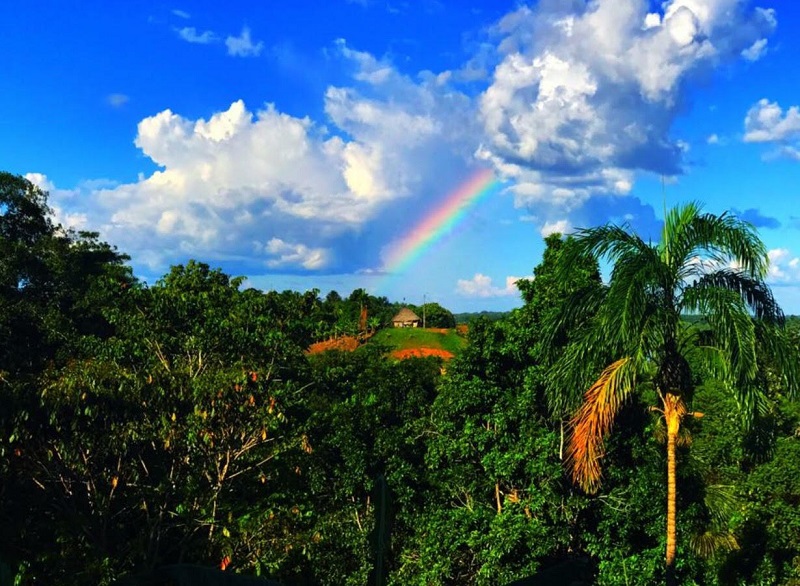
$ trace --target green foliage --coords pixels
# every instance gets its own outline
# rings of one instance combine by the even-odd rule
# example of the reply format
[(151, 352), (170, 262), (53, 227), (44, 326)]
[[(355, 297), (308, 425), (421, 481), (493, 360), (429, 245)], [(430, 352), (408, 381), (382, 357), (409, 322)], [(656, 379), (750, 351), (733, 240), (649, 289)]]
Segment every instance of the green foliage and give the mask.
[(463, 356), (450, 365), (433, 406), (426, 459), (433, 486), (425, 507), (417, 521), (417, 530), (402, 556), (404, 561), (395, 577), (396, 583), (495, 584), (523, 577), (539, 569), (543, 562), (566, 553), (572, 541), (570, 534), (579, 505), (563, 492), (563, 473), (558, 457), (558, 437), (537, 412), (538, 398), (531, 392), (520, 393), (518, 369), (504, 370), (511, 365), (520, 366), (520, 354), (513, 342), (513, 330), (503, 323), (495, 324), (483, 321), (474, 325), (470, 332), (470, 344)]
[(723, 520), (736, 538), (739, 548), (733, 551), (716, 553), (708, 567), (709, 581), (725, 584), (792, 584), (800, 578), (800, 515), (796, 512), (800, 494), (797, 431), (800, 427), (800, 411), (797, 404), (780, 397), (749, 433), (742, 434), (741, 422), (735, 415), (735, 400), (717, 385), (705, 385), (698, 390), (696, 404), (714, 414), (704, 418), (700, 429), (694, 434), (693, 457), (707, 476), (709, 482), (727, 486), (733, 497), (731, 509), (724, 511)]
[(38, 373), (49, 360), (66, 360), (81, 351), (75, 345), (83, 335), (102, 340), (112, 332), (98, 308), (119, 302), (124, 289), (135, 285), (129, 268), (123, 265), (127, 258), (108, 245), (97, 240), (97, 234), (88, 232), (66, 232), (51, 222), (47, 205), (47, 195), (24, 178), (0, 172), (0, 376), (18, 377)]
[(408, 307), (424, 320), (425, 327), (430, 328), (455, 328), (456, 322), (454, 315), (448, 310), (437, 303), (429, 302), (419, 306), (410, 305)]
[(47, 372), (40, 384), (39, 405), (29, 405), (28, 420), (14, 435), (22, 463), (15, 476), (20, 498), (34, 500), (25, 510), (39, 511), (41, 518), (17, 538), (18, 556), (27, 548), (40, 551), (29, 559), (30, 573), (42, 580), (90, 584), (107, 583), (122, 572), (188, 559), (213, 561), (229, 554), (238, 566), (271, 572), (287, 557), (263, 546), (278, 539), (291, 548), (299, 537), (286, 532), (296, 524), (286, 505), (291, 498), (279, 480), (272, 491), (264, 488), (278, 475), (281, 459), (299, 449), (295, 438), (287, 429), (284, 409), (302, 371), (302, 353), (275, 326), (273, 315), (262, 311), (266, 299), (238, 289), (239, 282), (196, 262), (176, 268), (152, 289), (131, 288), (127, 290), (129, 311), (111, 307), (109, 322), (117, 329), (113, 337), (94, 347), (94, 354)]
[[(525, 305), (495, 320), (484, 317), (471, 322), (469, 337), (415, 329), (382, 329), (357, 351), (304, 356), (309, 343), (335, 335), (372, 333), (389, 324), (399, 306), (356, 289), (346, 300), (336, 293), (242, 290), (242, 281), (194, 260), (174, 268), (151, 288), (136, 281), (121, 254), (91, 233), (66, 233), (50, 221), (45, 194), (20, 177), (0, 173), (0, 501), (0, 576), (20, 584), (110, 584), (124, 574), (141, 575), (172, 564), (226, 565), (229, 572), (271, 577), (287, 584), (360, 585), (385, 578), (387, 584), (501, 584), (576, 565), (597, 585), (652, 584), (664, 581), (663, 428), (645, 409), (656, 400), (655, 384), (641, 384), (617, 416), (616, 433), (605, 442), (603, 492), (591, 497), (574, 488), (564, 474), (566, 420), (585, 386), (609, 358), (644, 332), (645, 355), (672, 330), (690, 376), (692, 408), (706, 413), (704, 419), (685, 423), (679, 451), (679, 575), (685, 584), (792, 584), (800, 581), (799, 407), (791, 400), (799, 378), (791, 367), (800, 346), (800, 321), (789, 319), (786, 329), (769, 293), (759, 282), (763, 267), (756, 257), (739, 272), (699, 275), (680, 291), (689, 300), (671, 313), (654, 308), (650, 278), (667, 274), (644, 268), (655, 250), (614, 229), (592, 234), (593, 244), (551, 236), (534, 280), (519, 282)], [(729, 218), (694, 217), (689, 208), (669, 215), (676, 234), (656, 250), (667, 267), (679, 266), (677, 253), (694, 254), (680, 238), (712, 246), (709, 258), (716, 259), (723, 248), (760, 253)], [(424, 346), (445, 349), (458, 356), (445, 365), (438, 359), (386, 360), (389, 349)], [(602, 286), (596, 260), (587, 252), (632, 255), (633, 261), (616, 264), (610, 285)], [(435, 304), (425, 305), (430, 326), (451, 327), (453, 314)], [(722, 311), (719, 318), (679, 320), (684, 309)], [(640, 373), (642, 382), (658, 381), (658, 364)], [(737, 315), (743, 308), (764, 319), (753, 321)], [(753, 410), (749, 421), (737, 415), (740, 405)], [(735, 356), (747, 363), (738, 369), (726, 364)], [(621, 310), (615, 313), (602, 306), (614, 301)], [(733, 382), (749, 382), (732, 393)]]
[(581, 546), (578, 535), (584, 502), (568, 489), (560, 459), (561, 426), (551, 423), (546, 406), (543, 383), (544, 361), (538, 351), (542, 312), (556, 309), (563, 300), (563, 290), (579, 287), (596, 278), (597, 271), (576, 272), (575, 279), (562, 287), (554, 280), (548, 280), (547, 274), (554, 270), (560, 238), (550, 238), (543, 265), (536, 268), (536, 287), (526, 281), (527, 305), (495, 323), (483, 318), (470, 323), (469, 343), (459, 358), (449, 365), (432, 409), (426, 460), (430, 471), (432, 487), (428, 502), (417, 522), (418, 529), (403, 554), (404, 563), (396, 575), (397, 583), (496, 584), (530, 576), (543, 567), (569, 558)]
[[(321, 537), (315, 547), (313, 571), (317, 582), (323, 584), (364, 584), (370, 569), (370, 536), (375, 518), (374, 503), (370, 496), (377, 476), (382, 475), (392, 495), (391, 515), (393, 519), (392, 544), (402, 542), (416, 527), (416, 512), (426, 500), (423, 431), (439, 374), (439, 360), (431, 359), (390, 362), (383, 359), (383, 348), (369, 345), (353, 353), (329, 352), (311, 357), (316, 384), (310, 387), (307, 399), (304, 430), (311, 450), (306, 476), (310, 487), (307, 496), (320, 513), (313, 530)], [(387, 565), (390, 569), (397, 565), (396, 555), (389, 555)]]
[[(385, 297), (377, 297), (370, 295), (362, 289), (355, 289), (347, 299), (343, 299), (336, 290), (329, 292), (314, 315), (315, 324), (314, 337), (316, 341), (344, 335), (356, 336), (363, 333), (373, 332), (383, 327), (391, 326), (391, 319), (396, 312), (395, 305), (390, 303)], [(361, 328), (362, 310), (366, 315), (366, 332)]]

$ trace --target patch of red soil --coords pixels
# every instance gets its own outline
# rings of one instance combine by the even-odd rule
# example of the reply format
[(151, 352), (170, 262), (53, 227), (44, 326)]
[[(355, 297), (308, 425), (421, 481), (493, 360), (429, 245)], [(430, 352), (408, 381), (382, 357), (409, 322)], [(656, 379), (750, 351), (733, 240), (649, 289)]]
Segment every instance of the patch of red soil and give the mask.
[(329, 350), (350, 351), (356, 350), (359, 346), (359, 341), (357, 338), (350, 336), (344, 336), (342, 337), (336, 338), (312, 344), (306, 351), (307, 354), (318, 354)]
[(389, 355), (393, 358), (400, 359), (435, 356), (439, 357), (447, 361), (455, 356), (452, 353), (448, 351), (440, 349), (424, 348), (411, 348), (413, 349), (398, 350), (394, 351)]
[(464, 336), (468, 334), (469, 330), (469, 328), (468, 324), (459, 324), (456, 326), (456, 330), (457, 334)]
[(448, 334), (450, 330), (446, 328), (426, 328), (426, 331), (435, 332), (435, 333), (444, 334)]

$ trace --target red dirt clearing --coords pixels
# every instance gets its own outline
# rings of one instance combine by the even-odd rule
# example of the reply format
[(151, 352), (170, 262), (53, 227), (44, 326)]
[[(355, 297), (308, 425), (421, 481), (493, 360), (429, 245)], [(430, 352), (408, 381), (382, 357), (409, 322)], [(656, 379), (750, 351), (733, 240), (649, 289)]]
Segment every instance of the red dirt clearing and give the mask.
[(310, 346), (306, 352), (308, 354), (318, 354), (329, 350), (350, 351), (356, 350), (359, 346), (359, 342), (357, 338), (348, 336), (341, 337), (324, 341), (315, 343)]
[(401, 359), (420, 357), (436, 356), (448, 361), (455, 356), (450, 352), (442, 349), (422, 348), (411, 348), (413, 349), (408, 349), (393, 351), (390, 355), (392, 358)]

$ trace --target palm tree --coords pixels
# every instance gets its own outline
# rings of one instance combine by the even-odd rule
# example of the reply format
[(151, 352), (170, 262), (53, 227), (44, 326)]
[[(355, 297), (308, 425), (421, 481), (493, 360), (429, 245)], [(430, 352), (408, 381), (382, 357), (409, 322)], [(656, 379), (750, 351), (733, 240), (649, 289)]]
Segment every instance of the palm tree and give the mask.
[[(689, 204), (667, 212), (660, 243), (649, 243), (622, 227), (611, 225), (579, 231), (575, 246), (566, 251), (561, 269), (564, 275), (585, 255), (608, 259), (613, 266), (610, 281), (604, 288), (576, 292), (548, 329), (553, 341), (571, 331), (573, 339), (554, 369), (555, 390), (550, 399), (556, 411), (581, 402), (572, 419), (567, 458), (573, 481), (590, 493), (600, 486), (603, 441), (623, 403), (634, 393), (643, 391), (647, 379), (660, 400), (651, 409), (660, 413), (666, 425), (667, 469), (667, 516), (666, 559), (668, 584), (673, 581), (676, 550), (676, 445), (682, 421), (686, 416), (702, 416), (689, 411), (693, 388), (688, 356), (694, 353), (736, 398), (747, 422), (764, 397), (755, 382), (759, 366), (756, 349), (762, 344), (776, 361), (791, 394), (798, 388), (797, 361), (789, 357), (789, 345), (783, 331), (783, 315), (764, 280), (768, 269), (768, 255), (754, 228), (733, 216), (702, 213), (698, 204)], [(586, 371), (601, 373), (581, 399), (564, 388), (587, 389)], [(699, 325), (688, 327), (681, 318), (688, 313), (697, 316)]]

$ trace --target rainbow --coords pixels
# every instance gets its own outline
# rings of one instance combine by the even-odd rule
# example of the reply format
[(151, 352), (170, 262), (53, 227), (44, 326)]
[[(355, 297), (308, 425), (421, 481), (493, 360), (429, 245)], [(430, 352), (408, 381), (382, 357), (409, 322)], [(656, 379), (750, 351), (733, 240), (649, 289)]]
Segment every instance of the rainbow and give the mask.
[(411, 265), (428, 249), (463, 220), (470, 206), (499, 189), (503, 184), (494, 178), (492, 171), (484, 168), (476, 172), (467, 180), (449, 194), (439, 206), (424, 218), (401, 239), (390, 247), (384, 263), (384, 270), (389, 273), (402, 273)]

